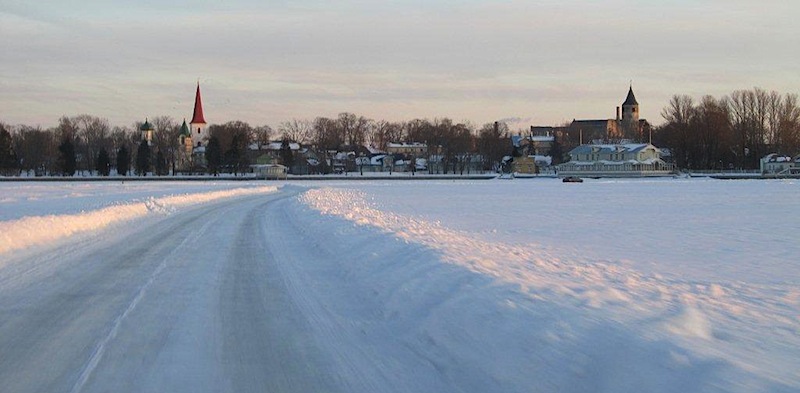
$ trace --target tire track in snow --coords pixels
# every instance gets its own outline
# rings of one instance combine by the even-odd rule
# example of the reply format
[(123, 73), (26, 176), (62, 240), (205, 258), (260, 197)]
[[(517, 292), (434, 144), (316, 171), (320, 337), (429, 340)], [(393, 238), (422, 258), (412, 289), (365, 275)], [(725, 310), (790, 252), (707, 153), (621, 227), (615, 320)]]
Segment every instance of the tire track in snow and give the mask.
[(159, 275), (167, 266), (173, 260), (176, 255), (184, 251), (190, 241), (194, 241), (208, 231), (213, 221), (206, 221), (199, 229), (195, 237), (185, 237), (154, 270), (150, 275), (147, 280), (139, 289), (134, 297), (123, 312), (115, 318), (109, 331), (97, 344), (90, 357), (82, 368), (78, 378), (70, 391), (72, 393), (80, 393), (89, 380), (102, 359), (107, 346), (116, 336), (122, 324), (127, 318), (130, 313), (135, 309), (148, 290)]

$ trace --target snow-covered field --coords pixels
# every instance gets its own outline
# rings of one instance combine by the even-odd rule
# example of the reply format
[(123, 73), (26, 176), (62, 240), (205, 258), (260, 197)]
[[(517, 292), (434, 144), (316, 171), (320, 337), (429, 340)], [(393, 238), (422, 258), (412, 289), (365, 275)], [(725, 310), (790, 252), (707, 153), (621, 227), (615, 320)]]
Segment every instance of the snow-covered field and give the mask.
[[(26, 347), (18, 345), (11, 328), (35, 318), (37, 304), (31, 291), (73, 268), (80, 276), (105, 269), (109, 256), (84, 264), (78, 256), (64, 268), (51, 255), (94, 251), (93, 247), (143, 235), (135, 226), (151, 231), (183, 220), (202, 223), (203, 241), (187, 249), (209, 247), (191, 258), (214, 267), (196, 271), (198, 285), (181, 273), (181, 284), (167, 282), (174, 251), (152, 251), (162, 262), (129, 277), (141, 277), (128, 296), (107, 307), (109, 320), (97, 315), (64, 331), (97, 331), (97, 338), (85, 332), (88, 349), (75, 348), (74, 370), (67, 367), (51, 382), (72, 391), (105, 391), (126, 378), (143, 381), (133, 392), (168, 386), (170, 390), (263, 391), (267, 385), (288, 390), (364, 391), (560, 392), (800, 391), (800, 372), (800, 181), (636, 180), (588, 180), (581, 184), (562, 183), (554, 178), (475, 181), (351, 181), (272, 183), (0, 183), (0, 322), (0, 351), (26, 360)], [(253, 322), (253, 329), (228, 336), (248, 342), (205, 348), (217, 340), (215, 327), (228, 311), (215, 313), (231, 288), (215, 274), (246, 260), (248, 284), (262, 288), (252, 293), (286, 300), (268, 304), (269, 314), (283, 322), (260, 322), (251, 309), (231, 316)], [(170, 307), (185, 310), (135, 334), (124, 330), (140, 314)], [(231, 357), (248, 364), (227, 374), (218, 369), (226, 353), (235, 349), (258, 353)], [(0, 381), (31, 371), (18, 364), (0, 360)], [(180, 291), (190, 299), (148, 302), (148, 294)], [(267, 367), (277, 341), (285, 368)], [(157, 356), (160, 371), (148, 368), (138, 357)], [(176, 384), (189, 375), (202, 375), (209, 383)], [(42, 385), (19, 383), (17, 391), (33, 391)], [(134, 354), (123, 355), (132, 341), (139, 344)], [(181, 243), (190, 239), (163, 235), (166, 240)], [(266, 337), (265, 351), (251, 337)], [(30, 314), (18, 309), (29, 302)]]

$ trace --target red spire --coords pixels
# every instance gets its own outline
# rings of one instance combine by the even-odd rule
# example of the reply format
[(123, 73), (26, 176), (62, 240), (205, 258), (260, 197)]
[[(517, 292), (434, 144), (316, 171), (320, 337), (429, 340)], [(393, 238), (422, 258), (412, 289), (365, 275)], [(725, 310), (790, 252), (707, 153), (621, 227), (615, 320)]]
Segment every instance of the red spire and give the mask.
[(199, 83), (198, 81), (197, 86), (193, 117), (190, 124), (206, 124), (203, 113), (201, 98)]

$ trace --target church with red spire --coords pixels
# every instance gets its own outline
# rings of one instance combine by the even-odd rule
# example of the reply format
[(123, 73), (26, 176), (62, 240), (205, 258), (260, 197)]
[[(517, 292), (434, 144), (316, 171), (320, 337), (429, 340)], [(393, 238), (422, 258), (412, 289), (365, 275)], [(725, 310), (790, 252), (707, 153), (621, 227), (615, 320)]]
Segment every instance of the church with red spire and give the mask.
[(181, 147), (178, 151), (176, 159), (176, 166), (182, 171), (191, 171), (204, 165), (205, 161), (205, 146), (207, 145), (209, 137), (207, 123), (204, 116), (199, 80), (196, 87), (194, 107), (191, 121), (187, 124), (186, 118), (183, 120), (178, 137), (178, 142)]
[(204, 118), (200, 88), (198, 80), (196, 91), (193, 115), (190, 122), (192, 138), (196, 143), (197, 146), (205, 146), (209, 138), (208, 131), (206, 126), (207, 124)]

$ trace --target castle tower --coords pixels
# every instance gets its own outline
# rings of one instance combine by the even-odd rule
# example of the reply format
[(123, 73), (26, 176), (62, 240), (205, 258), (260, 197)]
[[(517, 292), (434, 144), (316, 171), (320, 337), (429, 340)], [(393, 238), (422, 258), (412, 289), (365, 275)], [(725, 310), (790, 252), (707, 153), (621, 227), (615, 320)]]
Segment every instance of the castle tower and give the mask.
[(146, 119), (144, 123), (140, 127), (141, 139), (147, 141), (148, 146), (152, 146), (153, 136), (154, 132), (154, 128), (152, 124)]
[(190, 123), (191, 127), (191, 134), (198, 145), (207, 141), (209, 137), (207, 133), (206, 122), (204, 118), (199, 83), (197, 85), (193, 116)]
[(639, 127), (639, 105), (632, 90), (632, 86), (630, 86), (629, 91), (625, 100), (622, 104), (622, 115), (621, 122), (622, 134), (625, 139), (637, 140), (641, 138)]

